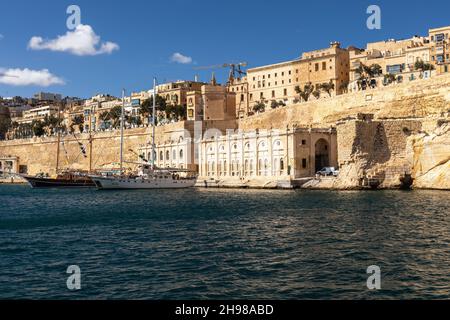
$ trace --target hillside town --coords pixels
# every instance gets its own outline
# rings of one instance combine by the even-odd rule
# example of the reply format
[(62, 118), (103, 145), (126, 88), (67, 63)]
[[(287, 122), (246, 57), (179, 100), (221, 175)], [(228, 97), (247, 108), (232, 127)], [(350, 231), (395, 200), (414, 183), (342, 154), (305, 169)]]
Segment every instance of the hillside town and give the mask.
[[(353, 47), (343, 48), (339, 42), (334, 41), (326, 48), (303, 53), (298, 59), (246, 69), (247, 63), (228, 64), (223, 66), (231, 69), (225, 84), (219, 84), (213, 72), (210, 81), (202, 82), (196, 76), (191, 80), (182, 80), (157, 85), (155, 93), (150, 89), (118, 97), (108, 94), (98, 94), (87, 99), (72, 97), (64, 97), (60, 94), (41, 92), (30, 98), (16, 97), (0, 98), (0, 140), (11, 141), (41, 137), (53, 137), (59, 134), (68, 138), (81, 134), (97, 134), (114, 132), (120, 128), (122, 107), (125, 113), (124, 129), (129, 131), (148, 128), (152, 122), (153, 93), (155, 94), (157, 110), (155, 121), (163, 137), (158, 142), (154, 151), (156, 164), (161, 167), (187, 168), (198, 172), (201, 177), (241, 179), (232, 185), (247, 184), (245, 177), (276, 177), (281, 181), (311, 177), (324, 167), (339, 168), (338, 143), (339, 139), (335, 124), (324, 123), (320, 126), (313, 126), (311, 122), (302, 126), (292, 125), (297, 119), (289, 119), (287, 126), (272, 126), (263, 132), (258, 125), (248, 125), (245, 129), (254, 133), (227, 134), (227, 130), (243, 130), (246, 123), (252, 123), (253, 119), (262, 119), (269, 111), (310, 104), (314, 102), (333, 105), (337, 98), (362, 92), (378, 92), (416, 81), (437, 78), (450, 73), (450, 27), (431, 29), (426, 36), (415, 36), (402, 40), (391, 39), (368, 44), (364, 49)], [(1, 155), (4, 166), (13, 166), (15, 171), (22, 173), (34, 172), (29, 164), (20, 164), (19, 155)], [(199, 122), (202, 135), (210, 128), (218, 129), (219, 135), (207, 137), (194, 146), (192, 139)], [(141, 141), (132, 153), (151, 160), (151, 146), (147, 141)], [(173, 134), (180, 131), (188, 132), (174, 139)], [(360, 120), (372, 119), (370, 115), (360, 115)], [(371, 95), (365, 95), (365, 103), (375, 98)], [(309, 118), (314, 112), (306, 113)]]
[[(272, 109), (312, 100), (325, 99), (338, 95), (411, 81), (449, 72), (450, 58), (449, 39), (450, 27), (430, 29), (428, 36), (416, 36), (403, 40), (392, 39), (368, 44), (366, 48), (360, 49), (353, 46), (342, 48), (339, 42), (332, 42), (328, 48), (303, 53), (300, 58), (279, 63), (252, 68), (245, 71), (241, 70), (241, 65), (229, 65), (232, 69), (226, 83), (222, 85), (218, 84), (214, 76), (209, 83), (192, 80), (183, 80), (159, 85), (157, 89), (158, 99), (158, 125), (179, 121), (226, 120), (243, 118)], [(41, 92), (30, 98), (17, 97), (7, 98), (0, 98), (0, 110), (1, 114), (0, 137), (7, 140), (54, 134), (58, 123), (65, 132), (72, 133), (118, 129), (122, 99), (109, 94), (98, 94), (88, 99), (82, 99), (74, 97), (63, 97), (59, 94)], [(126, 127), (130, 128), (148, 125), (152, 89), (139, 92), (134, 92), (124, 98), (126, 114)]]

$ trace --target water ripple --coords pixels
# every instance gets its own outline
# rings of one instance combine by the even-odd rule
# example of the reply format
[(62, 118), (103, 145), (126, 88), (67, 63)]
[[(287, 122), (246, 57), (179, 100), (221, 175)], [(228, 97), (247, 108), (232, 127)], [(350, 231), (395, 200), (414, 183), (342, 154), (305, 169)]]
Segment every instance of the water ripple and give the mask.
[[(89, 190), (33, 190), (19, 186), (0, 186), (0, 298), (67, 299), (351, 299), (450, 299), (450, 253), (448, 249), (450, 241), (449, 193), (433, 191), (397, 192), (359, 192), (231, 190), (199, 190), (110, 192), (106, 193)], [(82, 290), (74, 293), (66, 289), (66, 267), (74, 263), (82, 268)], [(382, 290), (374, 293), (366, 289), (366, 267), (376, 264), (382, 268)]]

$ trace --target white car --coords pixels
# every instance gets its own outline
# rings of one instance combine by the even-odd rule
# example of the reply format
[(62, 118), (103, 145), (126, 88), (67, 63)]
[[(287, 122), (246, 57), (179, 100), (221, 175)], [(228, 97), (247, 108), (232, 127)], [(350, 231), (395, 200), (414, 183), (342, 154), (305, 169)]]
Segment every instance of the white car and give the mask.
[(317, 172), (317, 175), (322, 176), (333, 176), (335, 177), (339, 175), (339, 171), (337, 170), (333, 167), (326, 167), (321, 170)]

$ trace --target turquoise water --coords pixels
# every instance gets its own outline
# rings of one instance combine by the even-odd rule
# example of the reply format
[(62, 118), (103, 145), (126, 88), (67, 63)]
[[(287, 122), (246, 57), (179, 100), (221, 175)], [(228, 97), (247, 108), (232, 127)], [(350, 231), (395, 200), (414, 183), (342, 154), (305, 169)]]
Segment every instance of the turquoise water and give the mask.
[[(0, 298), (67, 299), (330, 299), (422, 299), (450, 299), (450, 193), (434, 191), (338, 192), (320, 191), (204, 190), (179, 190), (108, 192), (89, 190), (32, 190), (25, 186), (0, 186)], [(368, 291), (366, 268), (371, 265), (379, 265), (382, 273), (382, 291)], [(68, 265), (78, 265), (81, 269), (81, 290), (73, 292), (66, 287)]]

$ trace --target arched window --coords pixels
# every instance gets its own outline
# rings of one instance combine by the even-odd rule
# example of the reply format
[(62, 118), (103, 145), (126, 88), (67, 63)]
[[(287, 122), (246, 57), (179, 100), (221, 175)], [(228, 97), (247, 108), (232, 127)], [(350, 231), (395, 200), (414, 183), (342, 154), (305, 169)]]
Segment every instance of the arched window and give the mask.
[(250, 167), (249, 165), (250, 169), (250, 176), (253, 176), (254, 172), (252, 171), (254, 170), (253, 167), (254, 166), (253, 159), (251, 159), (250, 162)]
[(258, 164), (258, 168), (259, 166), (258, 171), (258, 175), (261, 176), (263, 172), (263, 160), (261, 159), (259, 159)]
[(228, 173), (227, 162), (225, 159), (224, 164), (224, 168), (223, 169), (225, 177)]
[(160, 151), (160, 155), (159, 157), (160, 159), (158, 160), (163, 161), (164, 161), (164, 158), (163, 151)]
[(268, 174), (268, 159), (265, 159), (264, 162), (264, 176), (267, 176)]
[(282, 157), (280, 160), (280, 173), (282, 174), (284, 170), (284, 160)]
[(169, 161), (170, 159), (170, 153), (167, 149), (166, 154), (166, 161)]
[[(148, 156), (146, 160), (150, 161), (151, 159), (152, 161), (151, 152), (150, 153), (149, 151)], [(145, 159), (145, 155), (143, 155), (144, 157)]]
[(173, 150), (172, 155), (172, 160), (176, 160), (176, 150)]
[(182, 148), (179, 153), (180, 160), (183, 160), (184, 158), (184, 153)]
[(244, 163), (244, 167), (245, 175), (248, 176), (249, 174), (249, 162), (247, 158)]

